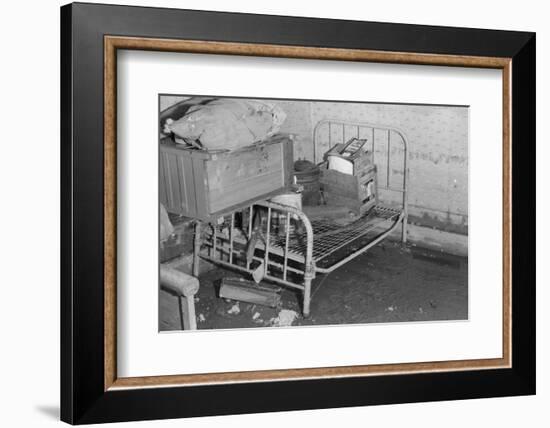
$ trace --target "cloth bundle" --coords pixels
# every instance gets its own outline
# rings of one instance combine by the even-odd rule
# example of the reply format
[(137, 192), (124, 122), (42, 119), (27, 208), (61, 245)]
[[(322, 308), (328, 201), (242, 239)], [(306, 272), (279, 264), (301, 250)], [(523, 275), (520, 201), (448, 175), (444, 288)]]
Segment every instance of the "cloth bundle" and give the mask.
[(278, 132), (287, 116), (279, 106), (259, 100), (221, 98), (205, 103), (194, 105), (188, 109), (184, 116), (174, 121), (170, 119), (165, 121), (164, 133), (173, 133), (178, 143), (195, 146), (208, 150), (233, 150), (259, 142)]

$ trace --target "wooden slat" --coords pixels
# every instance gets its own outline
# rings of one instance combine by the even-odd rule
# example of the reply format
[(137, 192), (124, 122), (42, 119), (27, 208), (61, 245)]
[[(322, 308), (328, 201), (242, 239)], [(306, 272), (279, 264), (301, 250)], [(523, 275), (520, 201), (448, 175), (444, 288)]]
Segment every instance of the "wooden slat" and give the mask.
[(180, 212), (182, 208), (181, 189), (179, 176), (178, 172), (177, 161), (177, 157), (173, 155), (168, 155), (166, 160), (167, 162), (167, 177), (169, 184), (168, 186), (172, 199), (170, 208), (175, 212)]
[(168, 197), (166, 182), (166, 174), (164, 160), (162, 152), (159, 155), (159, 200), (166, 208), (169, 204)]
[(192, 165), (194, 184), (195, 203), (196, 207), (197, 217), (202, 217), (206, 216), (211, 212), (209, 206), (206, 189), (208, 185), (207, 179), (205, 175), (205, 160), (201, 159), (193, 159)]
[(161, 158), (162, 168), (164, 175), (164, 182), (166, 197), (166, 201), (165, 208), (170, 212), (174, 212), (175, 208), (175, 204), (174, 199), (172, 181), (170, 175), (169, 154), (167, 153), (161, 152)]
[(196, 215), (197, 209), (196, 204), (195, 185), (193, 173), (193, 159), (182, 157), (178, 157), (178, 170), (180, 181), (182, 196), (182, 210), (191, 217)]
[(239, 278), (223, 278), (221, 284), (219, 292), (219, 297), (235, 300), (272, 307), (276, 307), (280, 301), (280, 295), (275, 289), (271, 289), (257, 285), (254, 282), (243, 280)]

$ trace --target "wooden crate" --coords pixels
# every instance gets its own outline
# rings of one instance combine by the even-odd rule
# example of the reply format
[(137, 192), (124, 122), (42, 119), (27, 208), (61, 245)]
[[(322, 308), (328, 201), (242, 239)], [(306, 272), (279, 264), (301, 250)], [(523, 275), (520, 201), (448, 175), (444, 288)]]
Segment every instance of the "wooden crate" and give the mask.
[(162, 139), (160, 147), (160, 200), (165, 206), (168, 212), (208, 221), (214, 220), (222, 215), (288, 190), (293, 182), (293, 141), (286, 136), (278, 135), (264, 142), (233, 151), (216, 153), (187, 148), (176, 144), (169, 138)]
[[(351, 138), (346, 144), (337, 144), (324, 154), (324, 160), (330, 165), (332, 159), (339, 158), (350, 165), (351, 169), (350, 173), (353, 175), (359, 175), (369, 168), (373, 165), (373, 159), (372, 152), (363, 150), (363, 146), (367, 143), (366, 139)], [(355, 152), (346, 152), (349, 148), (355, 146), (356, 147)]]
[(377, 204), (377, 170), (376, 165), (372, 164), (358, 175), (351, 175), (328, 169), (322, 169), (320, 181), (322, 190), (327, 204), (331, 205), (344, 206), (348, 208), (357, 214), (361, 215), (368, 211)]

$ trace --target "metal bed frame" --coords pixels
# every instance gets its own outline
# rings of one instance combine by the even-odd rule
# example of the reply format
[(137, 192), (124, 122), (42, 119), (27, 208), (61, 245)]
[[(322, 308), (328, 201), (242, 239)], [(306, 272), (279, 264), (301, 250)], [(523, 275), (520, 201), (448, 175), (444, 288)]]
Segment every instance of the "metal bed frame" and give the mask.
[[(320, 144), (329, 145), (325, 151), (350, 137), (351, 133), (358, 138), (370, 133), (372, 143), (373, 161), (376, 154), (382, 154), (386, 162), (386, 179), (384, 184), (378, 183), (378, 189), (402, 194), (400, 206), (395, 207), (378, 204), (368, 212), (348, 224), (342, 225), (330, 220), (322, 219), (311, 220), (300, 209), (268, 201), (259, 201), (245, 208), (248, 219), (247, 223), (242, 212), (235, 211), (227, 214), (221, 223), (209, 223), (204, 231), (202, 222), (196, 221), (195, 230), (193, 274), (198, 277), (200, 258), (221, 266), (251, 275), (259, 273), (261, 278), (303, 292), (303, 314), (305, 318), (310, 315), (311, 284), (317, 273), (327, 274), (347, 263), (382, 241), (401, 224), (401, 240), (405, 244), (407, 233), (407, 201), (408, 171), (407, 167), (408, 145), (405, 134), (397, 128), (366, 123), (358, 123), (330, 119), (320, 121), (313, 130), (313, 157), (316, 163), (320, 161), (318, 154)], [(401, 171), (403, 176), (399, 187), (392, 186), (392, 134), (398, 135), (398, 140), (403, 158)], [(254, 245), (251, 252), (246, 250), (250, 239), (257, 228), (253, 219), (258, 210), (262, 211), (261, 237)], [(325, 142), (320, 135), (328, 130), (328, 137)], [(237, 217), (240, 213), (242, 223), (237, 227)], [(375, 151), (381, 143), (385, 150)], [(283, 234), (278, 231), (281, 227), (281, 218)]]

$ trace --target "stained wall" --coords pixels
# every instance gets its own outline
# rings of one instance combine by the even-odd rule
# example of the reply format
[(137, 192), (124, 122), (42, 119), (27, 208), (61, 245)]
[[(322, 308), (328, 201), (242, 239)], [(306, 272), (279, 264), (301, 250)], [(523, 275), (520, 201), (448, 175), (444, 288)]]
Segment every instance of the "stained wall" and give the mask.
[[(456, 233), (467, 234), (468, 226), (468, 123), (469, 113), (467, 107), (432, 106), (384, 104), (326, 103), (311, 103), (311, 123), (315, 124), (324, 119), (339, 119), (352, 122), (382, 124), (399, 128), (406, 135), (408, 142), (409, 196), (408, 196), (410, 219), (414, 223)], [(391, 159), (390, 178), (397, 186), (402, 178), (400, 171), (401, 144), (396, 134), (391, 134)], [(385, 163), (387, 158), (385, 141), (388, 137), (381, 132), (375, 132), (375, 162), (379, 163), (379, 179), (384, 180), (386, 171)]]

